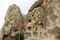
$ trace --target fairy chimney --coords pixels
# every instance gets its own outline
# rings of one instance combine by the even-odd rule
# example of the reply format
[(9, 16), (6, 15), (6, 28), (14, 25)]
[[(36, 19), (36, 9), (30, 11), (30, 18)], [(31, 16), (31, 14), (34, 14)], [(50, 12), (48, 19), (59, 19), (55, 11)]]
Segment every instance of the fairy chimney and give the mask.
[[(17, 5), (14, 4), (12, 5), (8, 9), (5, 17), (5, 22), (2, 28), (3, 40), (7, 40), (8, 39), (8, 40), (11, 39), (10, 36), (15, 36), (16, 32), (18, 33), (20, 28), (20, 24), (23, 23), (22, 13), (21, 13), (20, 8)], [(6, 36), (4, 36), (5, 34)], [(9, 38), (9, 39), (8, 38)]]

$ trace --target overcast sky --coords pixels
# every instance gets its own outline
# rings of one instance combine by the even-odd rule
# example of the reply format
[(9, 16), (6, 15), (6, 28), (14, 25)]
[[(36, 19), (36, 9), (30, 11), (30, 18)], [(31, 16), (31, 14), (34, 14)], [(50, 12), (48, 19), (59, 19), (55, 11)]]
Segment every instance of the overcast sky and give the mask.
[(36, 0), (0, 0), (0, 30), (4, 22), (4, 18), (7, 10), (10, 5), (15, 4), (20, 7), (20, 9), (23, 14), (27, 14), (28, 10)]

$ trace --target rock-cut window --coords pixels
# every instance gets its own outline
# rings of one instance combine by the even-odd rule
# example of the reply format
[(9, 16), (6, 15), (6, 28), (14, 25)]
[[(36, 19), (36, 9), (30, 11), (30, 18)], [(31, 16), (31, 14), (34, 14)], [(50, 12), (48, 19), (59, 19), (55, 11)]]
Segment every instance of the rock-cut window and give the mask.
[(31, 22), (31, 20), (28, 20), (28, 22)]
[(12, 19), (11, 20), (12, 22)]
[(31, 27), (28, 27), (28, 30), (31, 31)]

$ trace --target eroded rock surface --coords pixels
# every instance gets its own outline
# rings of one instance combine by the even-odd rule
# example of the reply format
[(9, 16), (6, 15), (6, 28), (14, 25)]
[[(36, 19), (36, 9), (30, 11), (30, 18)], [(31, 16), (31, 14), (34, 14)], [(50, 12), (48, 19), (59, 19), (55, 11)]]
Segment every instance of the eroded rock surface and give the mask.
[[(32, 7), (29, 9), (28, 14), (24, 15), (21, 14), (20, 8), (17, 6), (16, 5), (12, 5), (9, 7), (8, 11), (7, 10), (6, 17), (5, 17), (5, 22), (2, 28), (2, 31), (1, 34), (2, 36), (0, 38), (4, 38), (3, 40), (7, 40), (6, 38), (8, 37), (8, 40), (13, 40), (11, 39), (11, 36), (14, 36), (16, 32), (14, 31), (17, 28), (18, 30), (17, 32), (19, 32), (18, 26), (19, 27), (19, 24), (20, 24), (24, 22), (26, 26), (25, 26), (25, 29), (24, 30), (25, 32), (24, 32), (25, 40), (60, 40), (60, 0), (36, 0), (36, 2), (32, 5)], [(5, 38), (3, 37), (4, 35), (7, 35), (7, 37), (5, 37)], [(23, 17), (22, 17), (23, 16)], [(1, 39), (2, 40), (2, 39)]]
[[(29, 10), (28, 14), (27, 14), (29, 18), (27, 19), (32, 20), (30, 22), (29, 21), (27, 25), (28, 27), (27, 27), (27, 31), (29, 29), (29, 27), (31, 27), (31, 29), (27, 32), (28, 34), (30, 33), (32, 35), (30, 36), (31, 37), (30, 40), (32, 39), (37, 40), (38, 39), (39, 40), (40, 39), (40, 40), (60, 40), (55, 36), (60, 35), (59, 33), (60, 33), (60, 30), (58, 28), (60, 27), (60, 21), (59, 20), (60, 20), (60, 10), (59, 9), (60, 9), (60, 6), (59, 5), (60, 5), (60, 1), (59, 0), (48, 0), (47, 1), (45, 0), (45, 1), (42, 1), (42, 3), (40, 4), (40, 6), (38, 6), (36, 5), (35, 7), (33, 3), (32, 7), (30, 9), (32, 9), (32, 11)], [(36, 39), (34, 39), (35, 38), (35, 35), (39, 35), (39, 36), (36, 36)], [(37, 27), (37, 29), (39, 29), (39, 30), (36, 30), (36, 27)], [(34, 33), (36, 32), (36, 34), (34, 35)], [(46, 24), (43, 23), (46, 22)], [(50, 30), (50, 33), (49, 33), (49, 30)], [(27, 38), (29, 40), (29, 37)], [(45, 19), (47, 20), (45, 21)], [(38, 31), (37, 33), (36, 31)], [(41, 25), (43, 25), (41, 26)], [(44, 26), (44, 25), (46, 25)], [(55, 29), (55, 28), (57, 28)], [(29, 32), (29, 31), (31, 31)], [(44, 34), (42, 35), (42, 34)], [(40, 2), (41, 2), (41, 1)], [(35, 3), (36, 4), (36, 3)], [(36, 6), (37, 6), (37, 7)], [(34, 8), (33, 7), (34, 7)], [(33, 8), (33, 9), (32, 8)], [(46, 8), (47, 8), (47, 9)], [(40, 24), (39, 23), (40, 23)], [(38, 24), (39, 24), (39, 25)], [(37, 26), (38, 26), (38, 27)], [(39, 28), (40, 28), (40, 29)], [(58, 29), (58, 30), (57, 30)], [(41, 35), (41, 36), (40, 35)], [(58, 36), (59, 37), (59, 36)], [(39, 38), (40, 37), (40, 38)]]
[(20, 27), (20, 25), (23, 21), (22, 14), (19, 7), (14, 4), (10, 6), (7, 11), (5, 18), (5, 22), (2, 28), (1, 32), (3, 36), (2, 37), (3, 39), (1, 40), (13, 40), (12, 37), (14, 37), (17, 32), (18, 34)]

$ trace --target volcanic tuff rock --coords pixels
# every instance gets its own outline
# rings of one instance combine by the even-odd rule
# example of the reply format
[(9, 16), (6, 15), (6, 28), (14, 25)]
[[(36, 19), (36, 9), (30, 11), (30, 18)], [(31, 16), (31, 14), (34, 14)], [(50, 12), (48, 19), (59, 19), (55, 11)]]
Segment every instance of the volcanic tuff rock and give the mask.
[[(53, 34), (53, 32), (56, 39), (54, 40), (59, 40), (60, 38), (59, 39), (60, 35), (59, 37), (60, 33), (60, 30), (57, 28), (60, 28), (60, 0), (48, 0), (47, 3), (47, 26), (46, 24), (47, 28), (52, 32), (49, 32)], [(55, 30), (55, 31), (54, 32), (54, 30)]]
[(34, 8), (41, 6), (41, 5), (43, 2), (43, 0), (37, 0), (32, 6), (29, 10), (30, 13)]
[[(26, 26), (26, 30), (25, 28), (26, 32), (25, 35), (27, 35), (26, 38), (26, 39), (31, 40), (39, 40), (44, 38), (45, 37), (46, 39), (47, 35), (45, 29), (43, 25), (45, 16), (45, 7), (44, 2), (45, 4), (44, 0), (39, 0), (35, 2), (29, 10), (28, 14), (26, 15), (28, 20), (28, 22)], [(27, 32), (28, 34), (26, 34)], [(44, 34), (45, 32), (45, 36)], [(28, 36), (28, 37), (27, 38), (27, 36)]]
[[(17, 34), (19, 32), (19, 29), (18, 29), (19, 28), (19, 24), (20, 24), (24, 22), (26, 24), (26, 27), (25, 27), (25, 33), (24, 32), (25, 40), (60, 40), (60, 0), (36, 0), (36, 1), (29, 10), (27, 15), (22, 15), (19, 7), (17, 6), (15, 4), (10, 6), (6, 14), (6, 17), (5, 17), (5, 22), (2, 28), (1, 33), (0, 33), (2, 36), (0, 36), (1, 39), (3, 37), (3, 40), (5, 39), (5, 40), (7, 40), (6, 38), (8, 37), (8, 40), (13, 40), (11, 39), (11, 35), (12, 37), (14, 36), (14, 33), (16, 33), (16, 32), (15, 32), (16, 30), (15, 30), (17, 28)], [(15, 30), (15, 31), (14, 30)], [(5, 37), (6, 36), (6, 37)], [(2, 39), (1, 40), (2, 40)]]
[(5, 18), (5, 22), (3, 26), (1, 31), (2, 31), (3, 38), (2, 36), (3, 39), (1, 40), (12, 40), (11, 36), (14, 37), (16, 33), (18, 33), (19, 32), (20, 24), (23, 23), (22, 13), (21, 12), (19, 7), (14, 4), (10, 6), (7, 11)]
[[(60, 36), (57, 36), (60, 35), (60, 31), (57, 30), (60, 27), (60, 21), (59, 20), (60, 20), (60, 10), (59, 9), (60, 9), (60, 0), (45, 0), (43, 1), (43, 0), (39, 0), (40, 2), (43, 2), (41, 4), (36, 4), (36, 2), (40, 3), (37, 1), (32, 5), (32, 7), (29, 9), (29, 12), (28, 11), (27, 18), (29, 22), (27, 23), (27, 26), (26, 26), (26, 32), (30, 28), (30, 30), (29, 30), (27, 33), (30, 33), (31, 36), (29, 36), (27, 39), (30, 40), (35, 38), (35, 35), (36, 35), (37, 37), (36, 38), (35, 40), (37, 40), (37, 39), (40, 40), (41, 39), (41, 40), (43, 39), (43, 40), (57, 40), (57, 39), (60, 39), (59, 37), (60, 37)], [(37, 36), (37, 35), (41, 35), (41, 36)], [(34, 35), (35, 32), (37, 33)], [(55, 32), (53, 30), (56, 30)], [(39, 5), (38, 7), (37, 5)], [(31, 37), (30, 39), (29, 37)], [(39, 29), (39, 28), (41, 28)], [(54, 28), (56, 28), (54, 29)], [(29, 31), (31, 31), (29, 32)], [(38, 27), (37, 27), (38, 26)], [(42, 27), (42, 28), (41, 27)], [(50, 31), (49, 31), (50, 30)], [(36, 32), (37, 31), (37, 32)], [(40, 37), (40, 38), (39, 38)]]

